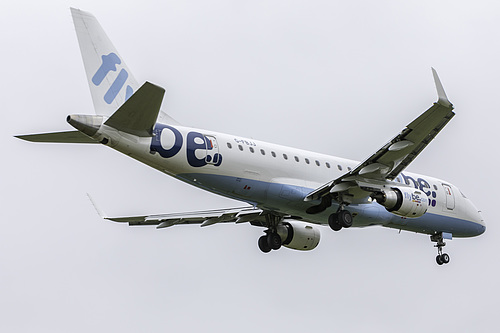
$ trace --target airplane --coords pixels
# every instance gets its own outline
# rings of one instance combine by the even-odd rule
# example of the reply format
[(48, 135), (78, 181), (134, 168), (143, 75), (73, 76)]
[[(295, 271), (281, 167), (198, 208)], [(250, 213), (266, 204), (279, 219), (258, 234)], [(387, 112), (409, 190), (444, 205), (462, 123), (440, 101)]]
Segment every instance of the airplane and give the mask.
[(33, 142), (100, 144), (107, 146), (179, 180), (207, 191), (243, 202), (239, 207), (188, 212), (119, 217), (108, 217), (92, 202), (103, 219), (135, 226), (155, 226), (159, 229), (180, 225), (198, 224), (203, 227), (221, 223), (245, 223), (264, 228), (264, 233), (258, 240), (258, 248), (265, 253), (285, 247), (290, 249), (306, 251), (316, 248), (320, 240), (319, 226), (327, 225), (334, 231), (355, 227), (379, 226), (429, 235), (437, 250), (436, 262), (440, 265), (449, 263), (451, 257), (442, 251), (447, 239), (479, 236), (485, 232), (486, 226), (481, 214), (471, 201), (454, 185), (447, 181), (404, 171), (455, 115), (454, 107), (447, 97), (436, 71), (432, 68), (438, 99), (435, 103), (379, 149), (361, 162), (212, 131), (182, 125), (160, 109), (166, 89), (147, 81), (140, 86), (93, 14), (78, 9), (70, 8), (95, 109), (95, 115), (68, 115), (66, 121), (77, 130), (15, 136), (21, 139)]

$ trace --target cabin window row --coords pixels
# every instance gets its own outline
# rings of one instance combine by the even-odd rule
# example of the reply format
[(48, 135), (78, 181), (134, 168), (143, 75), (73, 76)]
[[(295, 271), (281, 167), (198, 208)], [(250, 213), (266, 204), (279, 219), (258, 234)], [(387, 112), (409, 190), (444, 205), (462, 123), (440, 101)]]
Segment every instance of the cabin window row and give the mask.
[[(283, 152), (282, 156), (284, 160), (288, 160), (289, 158), (287, 154)], [(263, 149), (259, 149), (260, 154), (264, 156), (266, 155), (266, 151)], [(239, 144), (238, 143), (238, 148), (240, 151), (244, 151), (244, 149), (243, 145)], [(305, 163), (307, 164), (311, 164), (311, 160), (308, 158), (304, 158)], [(248, 147), (251, 153), (255, 153), (256, 149), (253, 147)], [(321, 166), (321, 162), (317, 160), (314, 160), (314, 164), (318, 166)], [(293, 158), (296, 162), (300, 162), (300, 158), (297, 156), (293, 156)], [(271, 152), (271, 156), (275, 158), (277, 157), (277, 156), (276, 152), (272, 151)], [(329, 162), (325, 162), (325, 165), (327, 168), (331, 168), (331, 164)], [(337, 165), (338, 170), (342, 172), (343, 168), (341, 165)], [(227, 148), (232, 149), (232, 144), (228, 142), (227, 144)], [(347, 167), (347, 170), (349, 171), (353, 170), (349, 167)]]

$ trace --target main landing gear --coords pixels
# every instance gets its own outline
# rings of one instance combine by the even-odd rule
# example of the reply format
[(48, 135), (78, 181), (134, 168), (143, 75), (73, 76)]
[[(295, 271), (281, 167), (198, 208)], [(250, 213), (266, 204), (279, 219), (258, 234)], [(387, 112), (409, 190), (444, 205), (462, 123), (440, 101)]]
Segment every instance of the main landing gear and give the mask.
[(265, 231), (266, 235), (261, 236), (258, 241), (258, 245), (260, 250), (265, 253), (267, 253), (271, 251), (272, 250), (279, 250), (282, 244), (282, 240), (280, 236), (276, 231), (271, 231), (273, 230), (269, 229)]
[(352, 226), (353, 220), (352, 214), (347, 210), (344, 209), (344, 205), (340, 205), (340, 206), (337, 212), (330, 215), (328, 219), (328, 222), (331, 229), (335, 231), (339, 231), (343, 228), (348, 228)]
[[(344, 200), (344, 196), (340, 194), (336, 194), (335, 200), (340, 203), (339, 207), (336, 213), (331, 214), (328, 219), (328, 223), (331, 229), (335, 231), (339, 231), (343, 228), (348, 228), (352, 226), (353, 222), (353, 217), (351, 213), (344, 208), (350, 203)], [(333, 199), (332, 195), (326, 195), (322, 197), (320, 204), (315, 206), (310, 207), (305, 211), (309, 214), (317, 214), (324, 211), (332, 205), (332, 201)], [(345, 196), (349, 196), (347, 193)]]
[(258, 243), (259, 248), (262, 252), (267, 253), (272, 250), (276, 250), (280, 249), (283, 242), (281, 237), (278, 233), (278, 226), (282, 221), (284, 217), (268, 214), (266, 216), (266, 220), (265, 225), (269, 228), (265, 232), (265, 234), (259, 238)]
[(444, 241), (443, 235), (444, 234), (440, 233), (439, 234), (433, 235), (430, 237), (432, 242), (437, 242), (437, 244), (433, 246), (438, 249), (438, 254), (436, 257), (436, 261), (438, 265), (441, 265), (449, 263), (450, 259), (449, 255), (445, 253), (442, 252), (443, 247), (447, 244)]

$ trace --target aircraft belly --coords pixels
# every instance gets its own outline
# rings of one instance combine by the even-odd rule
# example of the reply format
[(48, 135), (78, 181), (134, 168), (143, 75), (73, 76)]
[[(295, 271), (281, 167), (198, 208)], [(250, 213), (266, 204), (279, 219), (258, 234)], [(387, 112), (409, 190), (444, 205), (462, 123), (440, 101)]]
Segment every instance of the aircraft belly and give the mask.
[(442, 232), (451, 233), (455, 237), (471, 237), (479, 235), (484, 232), (484, 227), (478, 223), (454, 217), (430, 213), (427, 213), (421, 217), (413, 219), (403, 219), (396, 216), (388, 223), (384, 225), (386, 227), (428, 234), (430, 235)]
[[(284, 213), (290, 215), (299, 217), (305, 221), (317, 224), (328, 224), (328, 216), (337, 211), (338, 205), (334, 202), (331, 207), (321, 214), (308, 214), (304, 211), (315, 203), (305, 202), (303, 199), (312, 189), (301, 186), (288, 184), (272, 183), (244, 178), (211, 174), (195, 173), (184, 173), (176, 176), (181, 180), (214, 193), (255, 205), (262, 209), (266, 209)], [(349, 209), (352, 213), (354, 217), (354, 222), (353, 226), (360, 227), (383, 224), (387, 222), (392, 214), (388, 213), (383, 208), (374, 203), (369, 204), (350, 205)]]

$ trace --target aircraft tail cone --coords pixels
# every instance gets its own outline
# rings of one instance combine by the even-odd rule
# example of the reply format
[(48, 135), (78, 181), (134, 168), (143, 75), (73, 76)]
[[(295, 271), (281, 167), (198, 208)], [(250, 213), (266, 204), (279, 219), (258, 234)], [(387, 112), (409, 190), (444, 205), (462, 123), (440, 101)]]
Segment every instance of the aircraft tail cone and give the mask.
[(87, 115), (67, 115), (67, 122), (81, 132), (91, 137), (95, 135), (101, 126), (104, 120), (103, 116)]

